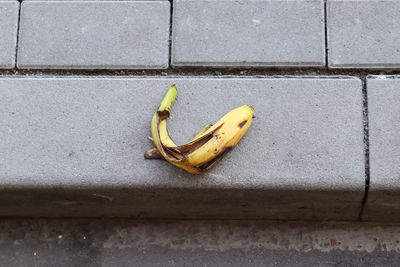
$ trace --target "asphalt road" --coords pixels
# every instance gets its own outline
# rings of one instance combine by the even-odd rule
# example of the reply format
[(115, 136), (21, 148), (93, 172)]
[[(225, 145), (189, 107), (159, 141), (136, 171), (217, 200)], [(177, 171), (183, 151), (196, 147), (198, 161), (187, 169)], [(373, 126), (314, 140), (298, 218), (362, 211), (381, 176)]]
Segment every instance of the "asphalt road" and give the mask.
[(103, 219), (12, 219), (0, 220), (0, 266), (400, 266), (400, 225), (392, 224), (341, 223), (280, 222), (252, 221), (179, 221)]

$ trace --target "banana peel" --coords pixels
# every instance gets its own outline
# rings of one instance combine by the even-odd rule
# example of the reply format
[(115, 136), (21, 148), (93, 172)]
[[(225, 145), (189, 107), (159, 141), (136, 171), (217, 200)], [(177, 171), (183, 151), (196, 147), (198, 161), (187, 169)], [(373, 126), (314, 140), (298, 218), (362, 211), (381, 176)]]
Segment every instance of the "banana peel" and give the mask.
[(251, 124), (254, 116), (254, 109), (249, 105), (243, 105), (229, 112), (213, 125), (209, 124), (202, 128), (194, 137), (191, 141), (184, 145), (177, 146), (168, 134), (166, 121), (169, 117), (171, 108), (178, 92), (174, 84), (169, 89), (162, 102), (152, 119), (151, 125), (152, 139), (156, 147), (145, 152), (145, 159), (164, 159), (172, 164), (193, 174), (201, 174), (215, 167), (230, 150), (235, 147), (247, 131)]

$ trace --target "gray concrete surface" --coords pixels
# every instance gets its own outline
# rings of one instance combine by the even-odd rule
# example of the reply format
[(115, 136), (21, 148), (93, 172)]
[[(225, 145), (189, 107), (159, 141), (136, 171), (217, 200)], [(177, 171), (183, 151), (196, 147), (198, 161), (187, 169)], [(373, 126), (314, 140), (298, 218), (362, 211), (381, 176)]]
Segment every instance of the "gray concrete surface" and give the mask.
[(173, 33), (172, 66), (321, 66), (325, 66), (324, 5), (322, 0), (314, 1), (264, 0), (260, 1), (200, 0), (195, 1), (181, 0), (175, 0), (173, 8)]
[[(227, 218), (321, 219), (355, 220), (358, 215), (364, 191), (364, 166), (361, 80), (349, 77), (326, 78), (320, 77), (298, 78), (111, 78), (14, 78), (0, 78), (0, 111), (3, 119), (0, 123), (0, 179), (0, 215), (55, 216), (125, 216), (148, 217)], [(205, 124), (216, 121), (228, 111), (242, 104), (251, 104), (255, 109), (255, 121), (241, 143), (212, 171), (202, 176), (190, 175), (166, 162), (144, 160), (143, 152), (153, 146), (146, 136), (150, 135), (150, 120), (167, 89), (172, 83), (176, 83), (179, 91), (169, 122), (169, 132), (178, 144), (186, 142)]]
[(22, 5), (18, 60), (17, 64), (18, 68), (40, 69), (162, 69), (168, 67), (169, 49), (169, 29), (170, 5), (168, 1), (46, 1), (39, 2), (34, 1), (24, 1)]
[[(128, 0), (22, 0), (25, 1), (130, 1)], [(147, 1), (145, 2), (150, 1), (170, 1), (168, 0), (133, 0), (136, 1)]]
[(2, 219), (0, 223), (0, 266), (183, 266), (381, 266), (398, 266), (400, 259), (400, 225), (381, 225), (371, 224), (317, 223), (249, 221), (143, 221), (121, 220), (31, 220)]
[(328, 45), (329, 51), (328, 55), (329, 67), (334, 68), (400, 68), (400, 32), (397, 27), (400, 23), (400, 2), (395, 0), (372, 0), (368, 1), (364, 0), (353, 1), (343, 0), (329, 0), (327, 3), (327, 13)]
[(9, 69), (14, 68), (15, 64), (17, 37), (18, 21), (19, 5), (18, 1), (0, 1), (0, 37), (0, 69)]
[(364, 216), (366, 220), (380, 221), (385, 220), (400, 221), (400, 104), (400, 77), (386, 76), (372, 76), (367, 81), (369, 112), (369, 129), (370, 151), (370, 187), (366, 209)]

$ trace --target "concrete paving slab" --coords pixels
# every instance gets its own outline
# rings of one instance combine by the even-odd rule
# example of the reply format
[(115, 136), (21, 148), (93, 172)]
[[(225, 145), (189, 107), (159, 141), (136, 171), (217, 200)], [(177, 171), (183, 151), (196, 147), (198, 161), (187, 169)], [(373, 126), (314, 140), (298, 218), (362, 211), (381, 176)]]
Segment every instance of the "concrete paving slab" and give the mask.
[(173, 10), (173, 25), (172, 66), (229, 66), (278, 67), (301, 66), (325, 66), (325, 59), (324, 5), (322, 0), (312, 1), (294, 0), (263, 0), (259, 1), (201, 0), (192, 1), (188, 0), (175, 0)]
[(6, 1), (2, 0), (0, 3), (0, 37), (0, 69), (10, 69), (15, 67), (15, 63), (17, 38), (18, 23), (19, 3), (18, 1)]
[(327, 12), (328, 54), (328, 65), (332, 68), (364, 68), (381, 69), (400, 68), (400, 31), (398, 30), (400, 22), (400, 2), (396, 0), (329, 0), (327, 3)]
[[(364, 168), (362, 101), (361, 81), (357, 78), (346, 77), (328, 78), (317, 77), (301, 78), (118, 78), (90, 77), (74, 78), (31, 78), (0, 78), (0, 113), (4, 114), (0, 126), (0, 188), (0, 215), (53, 216), (119, 216), (185, 218), (246, 218), (355, 220), (358, 215), (365, 187)], [(146, 136), (150, 135), (150, 121), (164, 94), (172, 83), (176, 83), (179, 91), (169, 122), (169, 132), (178, 144), (184, 143), (206, 124), (217, 120), (230, 110), (242, 104), (251, 104), (255, 109), (255, 119), (249, 131), (239, 145), (213, 171), (201, 176), (191, 175), (164, 161), (144, 159), (143, 152), (153, 146)]]
[(19, 50), (19, 55), (17, 64), (18, 68), (37, 69), (163, 69), (168, 67), (169, 49), (169, 35), (170, 3), (166, 1), (34, 1), (24, 1), (22, 5)]
[(371, 76), (367, 81), (369, 112), (369, 131), (370, 153), (370, 187), (368, 196), (368, 200), (364, 216), (364, 220), (385, 221), (400, 221), (400, 77), (388, 76)]

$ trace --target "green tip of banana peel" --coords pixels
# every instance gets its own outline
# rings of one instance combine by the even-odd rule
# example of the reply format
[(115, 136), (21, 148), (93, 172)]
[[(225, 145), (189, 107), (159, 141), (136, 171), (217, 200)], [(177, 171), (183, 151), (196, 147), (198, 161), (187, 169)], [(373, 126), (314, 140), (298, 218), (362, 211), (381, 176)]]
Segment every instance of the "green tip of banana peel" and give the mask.
[(216, 166), (231, 149), (236, 146), (247, 131), (251, 124), (254, 116), (254, 109), (249, 105), (243, 105), (229, 112), (213, 125), (209, 124), (199, 131), (191, 141), (184, 145), (179, 146), (175, 144), (168, 134), (166, 125), (166, 121), (169, 116), (171, 108), (177, 94), (177, 90), (174, 84), (169, 89), (156, 113), (154, 115), (151, 124), (152, 137), (156, 148), (148, 151), (144, 154), (146, 159), (157, 158), (163, 158), (172, 164), (193, 174), (200, 174), (205, 172)]
[(175, 84), (173, 84), (169, 89), (165, 96), (164, 97), (158, 110), (158, 112), (168, 112), (168, 116), (173, 103), (174, 103), (175, 99), (177, 95), (177, 90), (175, 86)]

